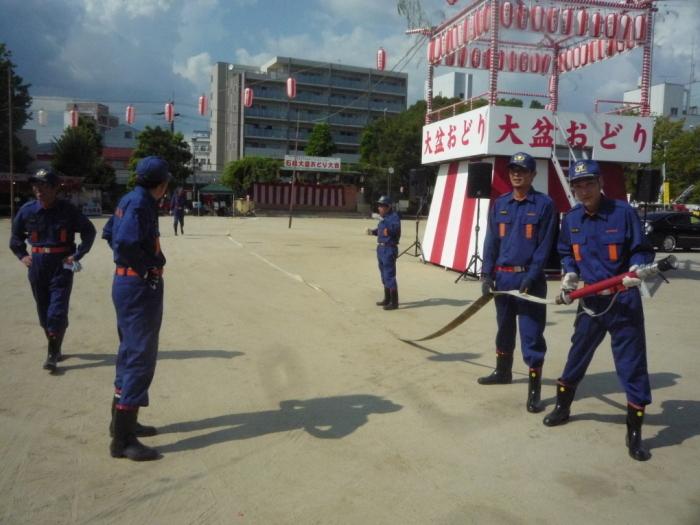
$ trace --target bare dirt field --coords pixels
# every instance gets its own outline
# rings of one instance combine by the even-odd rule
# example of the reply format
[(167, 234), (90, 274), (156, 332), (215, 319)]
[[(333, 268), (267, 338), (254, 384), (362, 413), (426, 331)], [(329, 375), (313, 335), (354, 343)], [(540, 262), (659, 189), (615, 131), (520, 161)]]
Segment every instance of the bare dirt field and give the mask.
[[(629, 459), (625, 446), (625, 399), (615, 375), (608, 339), (601, 345), (573, 404), (570, 424), (555, 428), (543, 427), (542, 416), (525, 412), (527, 369), (517, 355), (513, 385), (479, 386), (475, 380), (494, 366), (495, 311), (492, 303), (456, 330), (419, 346), (402, 343), (397, 337), (420, 337), (440, 328), (480, 296), (480, 285), (474, 281), (453, 282), (458, 275), (404, 254), (397, 262), (401, 309), (387, 313), (373, 303), (383, 295), (374, 252), (374, 239), (363, 234), (375, 221), (356, 219), (297, 218), (289, 230), (286, 218), (186, 218), (185, 235), (174, 237), (169, 218), (161, 218), (162, 248), (168, 259), (165, 275), (165, 313), (155, 380), (150, 391), (151, 406), (140, 412), (142, 422), (158, 426), (160, 435), (142, 440), (163, 452), (161, 460), (143, 464), (108, 456), (108, 427), (117, 337), (111, 290), (113, 266), (106, 242), (98, 239), (74, 282), (70, 320), (60, 372), (52, 376), (41, 368), (46, 350), (24, 268), (8, 250), (9, 220), (0, 220), (0, 287), (0, 524), (90, 523), (151, 524), (696, 524), (700, 523), (700, 371), (698, 301), (700, 290), (700, 252), (676, 254), (682, 264), (644, 305), (654, 403), (648, 407), (644, 438), (654, 457), (644, 464)], [(549, 411), (554, 404), (554, 382), (564, 366), (574, 318), (574, 307), (549, 307), (543, 397)], [(403, 248), (413, 242), (414, 222), (405, 220)], [(554, 297), (559, 283), (551, 282), (549, 295)], [(94, 220), (99, 232), (106, 219)]]

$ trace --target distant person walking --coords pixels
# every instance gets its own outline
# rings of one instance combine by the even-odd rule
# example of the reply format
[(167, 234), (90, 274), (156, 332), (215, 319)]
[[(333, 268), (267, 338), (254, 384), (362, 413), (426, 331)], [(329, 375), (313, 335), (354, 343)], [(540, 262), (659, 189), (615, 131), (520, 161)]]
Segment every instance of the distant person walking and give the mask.
[[(48, 340), (48, 354), (42, 368), (52, 372), (56, 370), (58, 362), (62, 360), (62, 343), (68, 324), (68, 314), (74, 274), (82, 269), (80, 261), (90, 250), (96, 234), (95, 226), (72, 203), (57, 197), (60, 187), (60, 178), (52, 169), (41, 169), (29, 179), (36, 199), (23, 204), (13, 221), (9, 248), (28, 269), (28, 277), (36, 304), (40, 323)], [(74, 233), (80, 233), (81, 243), (76, 247)], [(31, 255), (27, 252), (26, 240), (31, 244)]]
[(174, 193), (171, 200), (171, 213), (173, 216), (173, 224), (175, 235), (176, 237), (178, 234), (178, 225), (179, 223), (181, 235), (184, 234), (184, 218), (185, 212), (186, 196), (182, 187), (179, 187)]

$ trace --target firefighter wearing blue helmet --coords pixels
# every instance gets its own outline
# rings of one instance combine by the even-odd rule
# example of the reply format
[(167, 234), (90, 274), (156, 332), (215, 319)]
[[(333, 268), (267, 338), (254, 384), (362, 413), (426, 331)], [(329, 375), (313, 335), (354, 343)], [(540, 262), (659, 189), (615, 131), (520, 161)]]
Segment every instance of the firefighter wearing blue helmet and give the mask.
[(367, 234), (377, 236), (377, 257), (380, 274), (384, 289), (384, 299), (375, 304), (382, 306), (384, 310), (394, 310), (398, 308), (398, 287), (396, 277), (396, 262), (398, 255), (398, 246), (401, 234), (401, 223), (398, 214), (393, 210), (391, 199), (387, 196), (381, 196), (377, 201), (377, 207), (381, 219), (377, 227), (373, 229), (367, 229)]
[(113, 215), (104, 228), (102, 237), (106, 239), (113, 252), (113, 258), (116, 266), (112, 287), (112, 297), (116, 312), (117, 326), (120, 342), (116, 361), (115, 390), (112, 402), (111, 442), (110, 449), (112, 457), (125, 457), (137, 461), (153, 460), (161, 456), (156, 450), (142, 444), (136, 437), (156, 434), (156, 429), (140, 425), (137, 420), (139, 407), (149, 406), (148, 390), (154, 376), (163, 308), (164, 285), (162, 275), (166, 260), (161, 250), (157, 203), (165, 195), (171, 177), (166, 160), (156, 156), (149, 156), (140, 160), (136, 167), (136, 187), (121, 199)]
[[(10, 249), (28, 269), (28, 277), (36, 304), (40, 323), (48, 340), (48, 353), (43, 368), (52, 372), (56, 370), (58, 362), (62, 359), (62, 343), (68, 324), (68, 313), (74, 273), (81, 270), (80, 260), (90, 251), (96, 234), (93, 224), (71, 203), (58, 197), (60, 180), (56, 172), (50, 169), (41, 169), (29, 179), (36, 199), (23, 205), (13, 220), (10, 242)], [(75, 245), (75, 233), (80, 234), (81, 244)], [(31, 244), (31, 256), (27, 250), (26, 241)]]
[[(500, 291), (514, 290), (545, 298), (547, 289), (544, 267), (553, 245), (557, 221), (552, 201), (549, 197), (533, 189), (533, 180), (536, 175), (536, 162), (528, 153), (518, 152), (511, 157), (508, 166), (512, 191), (502, 195), (495, 200), (489, 212), (488, 226), (484, 246), (484, 259), (482, 269), (482, 293), (487, 294), (494, 289)], [(478, 379), (478, 383), (483, 385), (508, 384), (512, 382), (512, 368), (516, 337), (516, 320), (520, 335), (520, 343), (523, 359), (529, 369), (529, 381), (526, 409), (530, 412), (538, 412), (542, 410), (540, 402), (542, 369), (547, 348), (543, 333), (546, 322), (546, 306), (508, 295), (497, 295), (495, 299), (498, 328), (496, 338), (496, 368), (492, 374)]]
[[(644, 318), (639, 286), (641, 281), (635, 278), (624, 278), (622, 290), (610, 295), (605, 293), (581, 299), (566, 364), (557, 385), (557, 400), (555, 409), (544, 418), (544, 425), (551, 426), (563, 424), (569, 419), (570, 409), (577, 386), (583, 378), (596, 350), (606, 335), (610, 333), (613, 357), (618, 377), (626, 393), (627, 401), (627, 443), (629, 456), (641, 462), (650, 458), (650, 453), (642, 447), (641, 432), (645, 407), (652, 401), (647, 366)], [(587, 283), (595, 283), (652, 262), (655, 254), (643, 235), (640, 218), (627, 202), (610, 199), (601, 193), (602, 186), (599, 164), (592, 160), (581, 160), (574, 163), (569, 169), (569, 181), (578, 203), (563, 217), (558, 244), (563, 273), (562, 290), (568, 292), (576, 289), (580, 279)]]

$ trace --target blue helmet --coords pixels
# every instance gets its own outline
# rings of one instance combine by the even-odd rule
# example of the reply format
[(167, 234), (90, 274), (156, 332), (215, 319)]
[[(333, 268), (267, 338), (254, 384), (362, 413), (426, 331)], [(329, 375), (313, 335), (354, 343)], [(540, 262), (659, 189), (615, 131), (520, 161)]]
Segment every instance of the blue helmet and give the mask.
[(145, 183), (149, 185), (157, 185), (171, 179), (168, 163), (162, 157), (156, 156), (149, 156), (142, 159), (136, 165), (137, 183)]
[(380, 206), (392, 206), (392, 203), (391, 198), (385, 195), (381, 195), (383, 196), (380, 196), (376, 203)]
[(600, 167), (596, 161), (587, 159), (583, 159), (572, 164), (569, 168), (569, 181), (570, 183), (583, 178), (600, 177)]
[(517, 167), (525, 169), (533, 173), (536, 169), (536, 163), (534, 158), (530, 155), (523, 152), (519, 152), (512, 155), (508, 164), (508, 168)]
[(42, 183), (47, 184), (51, 186), (58, 186), (60, 182), (60, 179), (58, 175), (53, 169), (49, 168), (44, 169), (42, 168), (29, 178), (29, 183)]

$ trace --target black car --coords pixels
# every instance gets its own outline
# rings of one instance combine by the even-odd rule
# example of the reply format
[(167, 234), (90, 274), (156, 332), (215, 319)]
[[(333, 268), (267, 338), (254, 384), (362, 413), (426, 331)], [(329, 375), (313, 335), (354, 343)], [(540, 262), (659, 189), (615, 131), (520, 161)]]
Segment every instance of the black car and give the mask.
[(685, 249), (700, 248), (700, 218), (688, 212), (654, 212), (646, 214), (645, 231), (647, 237), (653, 246), (667, 252), (671, 252), (678, 248)]

